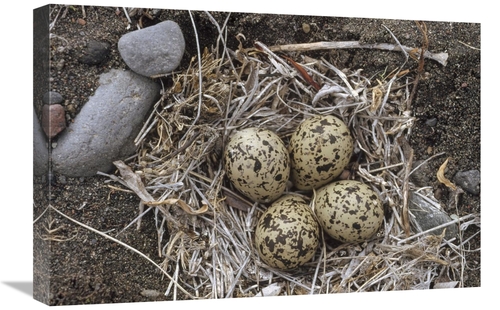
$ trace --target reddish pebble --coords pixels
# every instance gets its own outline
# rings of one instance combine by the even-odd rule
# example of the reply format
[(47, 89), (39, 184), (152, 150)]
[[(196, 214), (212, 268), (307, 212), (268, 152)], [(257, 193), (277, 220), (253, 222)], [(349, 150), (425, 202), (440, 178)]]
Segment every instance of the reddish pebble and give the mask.
[(42, 127), (45, 133), (50, 139), (54, 137), (66, 128), (65, 112), (63, 107), (59, 104), (53, 104), (51, 105), (44, 105), (42, 109)]

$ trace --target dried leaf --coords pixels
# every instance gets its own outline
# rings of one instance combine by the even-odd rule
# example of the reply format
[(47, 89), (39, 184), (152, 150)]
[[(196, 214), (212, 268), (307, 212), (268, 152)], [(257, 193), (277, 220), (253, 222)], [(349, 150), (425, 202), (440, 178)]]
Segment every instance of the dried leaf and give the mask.
[(370, 111), (374, 112), (375, 111), (378, 109), (382, 102), (383, 96), (384, 96), (383, 92), (380, 88), (380, 84), (372, 89), (372, 102), (370, 107)]
[(143, 183), (139, 176), (133, 172), (131, 168), (127, 166), (124, 162), (119, 160), (120, 161), (114, 161), (113, 163), (119, 170), (123, 180), (126, 186), (133, 191), (134, 191), (139, 198), (145, 202), (151, 202), (155, 199), (149, 194), (145, 188)]
[(191, 206), (182, 200), (178, 200), (178, 204), (183, 210), (189, 214), (193, 215), (197, 215), (205, 213), (208, 209), (208, 207), (205, 203), (199, 210), (195, 210), (191, 208)]
[(198, 215), (204, 213), (208, 210), (208, 206), (204, 205), (203, 207), (198, 210), (193, 209), (185, 202), (179, 199), (173, 198), (166, 199), (161, 201), (156, 201), (147, 191), (142, 181), (138, 175), (133, 172), (131, 168), (127, 166), (124, 162), (120, 161), (112, 162), (119, 170), (123, 180), (128, 187), (137, 194), (144, 204), (154, 206), (165, 204), (178, 204), (183, 210), (189, 214), (194, 215)]
[(443, 164), (440, 167), (437, 173), (437, 177), (438, 181), (442, 183), (448, 187), (455, 191), (457, 188), (455, 184), (454, 184), (450, 181), (444, 176), (444, 172), (446, 168), (448, 162), (450, 158), (447, 158)]

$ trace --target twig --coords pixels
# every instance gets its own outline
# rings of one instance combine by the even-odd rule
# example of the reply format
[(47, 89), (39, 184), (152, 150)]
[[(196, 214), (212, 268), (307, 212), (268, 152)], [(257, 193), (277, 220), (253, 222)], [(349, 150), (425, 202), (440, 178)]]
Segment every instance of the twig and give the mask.
[(424, 71), (424, 63), (425, 52), (427, 51), (429, 43), (428, 41), (426, 24), (424, 22), (420, 22), (416, 21), (417, 25), (422, 34), (423, 38), (422, 46), (420, 50), (419, 65), (417, 71), (416, 77), (413, 84), (413, 88), (412, 89), (408, 100), (407, 103), (406, 109), (409, 110), (411, 109), (411, 105), (414, 97), (416, 93), (420, 78), (422, 75)]
[(41, 213), (33, 222), (34, 225), (39, 219), (43, 217), (43, 216), (46, 212), (48, 209), (48, 207), (44, 209), (42, 213), (41, 211)]
[(126, 17), (128, 21), (128, 24), (127, 29), (131, 27), (129, 26), (133, 23), (132, 22), (130, 18), (126, 8), (124, 7), (122, 8)]
[(191, 11), (188, 11), (191, 19), (195, 35), (196, 41), (198, 60), (198, 69), (199, 73), (198, 78), (198, 85), (199, 89), (198, 100), (198, 107), (196, 117), (192, 124), (191, 129), (197, 123), (200, 116), (202, 104), (202, 87), (203, 83), (202, 82), (203, 78), (202, 73), (202, 59), (199, 42), (198, 33), (196, 27)]
[(409, 241), (436, 230), (438, 230), (460, 222), (477, 216), (478, 215), (473, 214), (469, 214), (462, 217), (448, 222), (434, 227), (427, 230), (413, 235), (409, 237), (398, 241), (397, 243), (398, 245)]
[(168, 160), (174, 157), (180, 153), (181, 153), (194, 143), (201, 133), (195, 133), (188, 141), (184, 142), (184, 143), (181, 147), (177, 149), (173, 152), (167, 155), (164, 160)]
[(466, 43), (459, 40), (457, 40), (457, 41), (467, 47), (475, 50), (479, 50), (480, 51), (481, 49), (470, 45)]
[(443, 152), (440, 152), (440, 153), (435, 154), (431, 156), (425, 160), (417, 166), (413, 168), (411, 172), (409, 173), (410, 175), (417, 170), (422, 166), (428, 162), (436, 157), (441, 156), (447, 153)]
[[(270, 46), (269, 49), (274, 52), (311, 51), (318, 50), (341, 49), (375, 49), (391, 51), (401, 51), (410, 52), (415, 51), (415, 48), (384, 43), (366, 44), (362, 44), (358, 41), (323, 41), (321, 42), (307, 43), (283, 45)], [(440, 53), (433, 53), (426, 50), (424, 53), (424, 57), (435, 61), (446, 67), (448, 57), (448, 53), (444, 52)]]
[(61, 12), (63, 8), (60, 8), (57, 13), (54, 19), (49, 25), (49, 33), (50, 33), (55, 25), (56, 21), (57, 22), (59, 15)]
[(410, 233), (409, 208), (408, 210), (409, 188), (409, 177), (412, 166), (413, 160), (413, 150), (410, 146), (406, 139), (402, 135), (399, 140), (403, 147), (403, 151), (406, 160), (405, 164), (403, 184), (403, 196), (402, 217), (403, 223), (406, 236), (409, 237)]

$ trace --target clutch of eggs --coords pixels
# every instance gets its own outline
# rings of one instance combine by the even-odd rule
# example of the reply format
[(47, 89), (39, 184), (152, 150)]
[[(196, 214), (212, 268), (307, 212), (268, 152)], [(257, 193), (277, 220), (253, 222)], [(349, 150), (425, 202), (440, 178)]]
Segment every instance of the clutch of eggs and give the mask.
[(291, 136), (288, 148), (290, 154), (291, 176), (291, 180), (295, 187), (300, 190), (309, 190), (318, 188), (332, 181), (339, 176), (348, 164), (353, 152), (353, 141), (348, 128), (343, 121), (336, 117), (331, 115), (318, 115), (305, 120), (299, 125)]
[(275, 200), (282, 195), (286, 188), (290, 173), (289, 158), (288, 150), (282, 140), (273, 132), (264, 128), (252, 128), (254, 127), (240, 130), (231, 135), (225, 149), (224, 157), (225, 161), (225, 170), (229, 179), (236, 189), (254, 201), (265, 203), (269, 203)]

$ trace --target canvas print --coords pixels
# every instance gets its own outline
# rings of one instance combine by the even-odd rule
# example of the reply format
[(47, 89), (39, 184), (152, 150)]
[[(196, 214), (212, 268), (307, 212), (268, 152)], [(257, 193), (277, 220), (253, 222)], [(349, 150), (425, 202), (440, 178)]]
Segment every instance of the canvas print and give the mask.
[(460, 289), (481, 286), (480, 163), (480, 24), (457, 21), (404, 20), (282, 14), (53, 4), (33, 9), (33, 143), (34, 155), (33, 266), (34, 298), (47, 305), (63, 305), (293, 296), (417, 290)]

